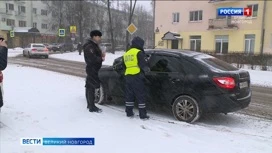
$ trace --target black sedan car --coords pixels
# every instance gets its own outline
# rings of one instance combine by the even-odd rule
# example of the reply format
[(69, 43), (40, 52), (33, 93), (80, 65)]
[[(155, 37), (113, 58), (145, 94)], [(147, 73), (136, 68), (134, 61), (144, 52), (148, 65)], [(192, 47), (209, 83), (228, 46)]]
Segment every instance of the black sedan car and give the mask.
[[(249, 73), (245, 70), (241, 70), (221, 60), (209, 55), (197, 52), (181, 50), (172, 50), (155, 49), (146, 51), (146, 59), (151, 70), (146, 76), (146, 92), (148, 92), (148, 99), (147, 103), (162, 104), (170, 108), (175, 118), (179, 120), (191, 123), (196, 121), (204, 113), (227, 113), (237, 111), (248, 106), (251, 100), (250, 77)], [(99, 104), (108, 103), (120, 99), (124, 104), (124, 69), (122, 66), (122, 57), (118, 57), (112, 66), (103, 67), (99, 73), (102, 84), (98, 93), (97, 101)]]

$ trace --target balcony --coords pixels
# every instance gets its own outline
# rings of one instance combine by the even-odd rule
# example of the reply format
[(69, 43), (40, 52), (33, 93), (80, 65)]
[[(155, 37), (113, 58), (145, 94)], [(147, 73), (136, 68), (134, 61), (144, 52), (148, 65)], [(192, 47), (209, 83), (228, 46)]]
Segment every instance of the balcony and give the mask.
[(215, 4), (220, 4), (231, 3), (236, 2), (241, 0), (209, 0), (208, 4), (209, 3), (211, 3), (217, 5)]
[(15, 15), (18, 17), (25, 17), (26, 16), (25, 12), (17, 11), (15, 11)]
[(208, 30), (237, 30), (238, 28), (237, 21), (232, 18), (228, 18), (224, 19), (209, 19), (209, 25)]
[(14, 0), (15, 3), (21, 4), (25, 4), (26, 2), (23, 0)]

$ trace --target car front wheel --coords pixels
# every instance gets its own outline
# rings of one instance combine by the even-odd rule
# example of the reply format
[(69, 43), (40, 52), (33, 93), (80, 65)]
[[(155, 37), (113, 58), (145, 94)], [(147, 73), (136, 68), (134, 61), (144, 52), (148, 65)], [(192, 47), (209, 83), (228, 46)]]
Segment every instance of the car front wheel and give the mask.
[(95, 103), (102, 105), (104, 104), (105, 98), (105, 94), (104, 89), (102, 85), (100, 85), (100, 88), (96, 89), (95, 92)]
[(193, 97), (186, 95), (181, 95), (183, 96), (179, 96), (174, 102), (172, 106), (172, 112), (174, 116), (177, 120), (182, 121), (189, 123), (192, 123), (198, 120), (201, 115), (201, 110), (198, 103), (197, 102)]

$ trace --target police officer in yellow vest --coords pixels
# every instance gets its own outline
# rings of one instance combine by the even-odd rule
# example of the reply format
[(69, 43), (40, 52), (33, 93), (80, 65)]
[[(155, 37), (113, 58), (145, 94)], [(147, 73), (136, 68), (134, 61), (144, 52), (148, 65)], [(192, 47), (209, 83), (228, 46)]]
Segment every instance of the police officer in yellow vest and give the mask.
[(125, 95), (126, 103), (126, 113), (128, 117), (133, 117), (134, 115), (133, 109), (135, 100), (138, 100), (139, 115), (141, 119), (149, 119), (149, 116), (147, 115), (146, 106), (146, 92), (144, 83), (145, 81), (145, 73), (149, 72), (150, 71), (146, 61), (145, 60), (145, 54), (143, 49), (144, 45), (144, 41), (142, 38), (138, 37), (134, 37), (131, 43), (130, 49), (123, 55), (123, 60), (125, 68), (125, 80), (126, 84), (125, 85), (126, 89), (125, 91), (126, 97)]

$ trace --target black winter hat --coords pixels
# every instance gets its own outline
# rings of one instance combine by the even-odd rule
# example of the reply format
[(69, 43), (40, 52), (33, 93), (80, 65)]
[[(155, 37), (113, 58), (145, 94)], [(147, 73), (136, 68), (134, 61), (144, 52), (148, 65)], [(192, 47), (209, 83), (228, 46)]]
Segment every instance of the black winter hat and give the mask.
[(90, 36), (91, 38), (95, 36), (100, 36), (101, 38), (102, 34), (99, 30), (94, 30), (90, 32)]
[(137, 36), (133, 38), (132, 43), (131, 41), (132, 46), (136, 46), (142, 48), (143, 48), (144, 44), (144, 40), (138, 36)]

